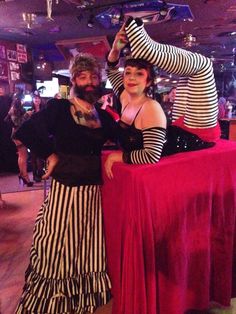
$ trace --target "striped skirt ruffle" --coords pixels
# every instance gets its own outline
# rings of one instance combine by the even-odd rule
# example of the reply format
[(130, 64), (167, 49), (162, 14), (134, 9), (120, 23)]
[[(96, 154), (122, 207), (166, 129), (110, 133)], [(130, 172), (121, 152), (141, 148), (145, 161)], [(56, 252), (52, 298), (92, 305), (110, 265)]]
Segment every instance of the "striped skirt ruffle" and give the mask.
[(32, 245), (30, 255), (30, 264), (26, 272), (26, 280), (21, 299), (16, 312), (17, 314), (36, 313), (44, 314), (48, 313), (59, 314), (74, 313), (81, 314), (87, 312), (93, 313), (97, 307), (107, 303), (110, 298), (110, 292), (111, 284), (106, 269), (106, 259), (102, 215), (100, 187), (95, 185), (91, 185), (76, 187), (68, 187), (53, 180), (51, 189), (38, 214), (35, 225)]

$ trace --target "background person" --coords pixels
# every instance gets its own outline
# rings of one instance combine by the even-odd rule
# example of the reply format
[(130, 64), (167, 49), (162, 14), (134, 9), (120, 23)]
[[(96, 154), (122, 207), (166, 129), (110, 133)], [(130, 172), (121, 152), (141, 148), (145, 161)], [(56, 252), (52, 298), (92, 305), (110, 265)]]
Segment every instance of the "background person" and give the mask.
[(62, 99), (62, 96), (60, 92), (59, 92), (55, 94), (54, 97), (54, 98), (58, 99)]
[[(32, 115), (31, 119), (23, 124), (17, 133), (17, 138), (28, 146), (40, 156), (47, 159), (47, 172), (44, 179), (52, 175), (52, 184), (47, 198), (43, 204), (36, 220), (30, 257), (30, 263), (26, 273), (26, 280), (21, 298), (16, 313), (75, 313), (79, 314), (92, 313), (99, 307), (107, 303), (111, 297), (110, 291), (111, 285), (107, 272), (100, 189), (102, 181), (101, 174), (101, 152), (103, 145), (111, 135), (113, 122), (109, 114), (96, 105), (101, 95), (101, 87), (100, 68), (94, 57), (88, 54), (80, 54), (73, 59), (70, 69), (72, 85), (71, 99), (51, 99), (44, 109)], [(50, 139), (48, 135), (53, 135), (53, 143)]]
[(172, 87), (168, 92), (164, 92), (162, 93), (162, 97), (160, 103), (162, 107), (162, 108), (165, 113), (167, 120), (167, 124), (170, 125), (172, 121), (172, 112), (175, 96), (176, 87)]
[(226, 117), (227, 109), (227, 101), (225, 97), (220, 97), (218, 101), (218, 107), (219, 111), (218, 115), (218, 119), (222, 119), (222, 118)]
[[(31, 164), (33, 175), (33, 180), (36, 182), (41, 182), (41, 179), (44, 173), (44, 167), (45, 161), (41, 158), (37, 156), (34, 151), (32, 151), (30, 152), (31, 160)], [(33, 93), (32, 98), (31, 110), (33, 114), (40, 111), (41, 110), (45, 107), (45, 105), (42, 98), (41, 98), (40, 94), (37, 90)]]
[(28, 187), (29, 187), (33, 186), (33, 182), (30, 179), (28, 173), (27, 166), (28, 156), (28, 152), (26, 146), (24, 145), (16, 139), (15, 134), (16, 132), (23, 123), (31, 117), (31, 112), (26, 112), (25, 108), (23, 106), (24, 102), (23, 101), (24, 96), (23, 93), (18, 94), (20, 93), (14, 95), (11, 107), (7, 115), (4, 120), (6, 121), (4, 122), (11, 122), (12, 126), (12, 132), (11, 137), (17, 148), (18, 160), (19, 173), (18, 177), (20, 182), (21, 182)]
[(0, 85), (0, 172), (18, 171), (17, 159), (16, 152), (16, 148), (14, 143), (12, 142), (11, 137), (12, 127), (11, 123), (8, 123), (4, 121), (4, 119), (10, 109), (12, 101), (12, 97), (6, 92), (6, 87), (3, 83), (3, 85)]

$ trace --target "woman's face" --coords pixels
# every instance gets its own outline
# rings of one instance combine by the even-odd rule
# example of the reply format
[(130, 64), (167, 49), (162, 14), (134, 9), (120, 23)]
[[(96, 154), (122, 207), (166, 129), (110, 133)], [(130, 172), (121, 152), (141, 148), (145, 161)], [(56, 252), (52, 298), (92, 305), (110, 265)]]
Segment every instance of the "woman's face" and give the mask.
[(127, 66), (124, 70), (124, 74), (123, 79), (125, 89), (128, 93), (133, 94), (141, 95), (141, 94), (145, 93), (145, 91), (146, 87), (150, 86), (150, 81), (148, 81), (148, 79), (149, 75), (147, 70), (145, 69), (140, 69), (136, 67)]
[(36, 95), (33, 99), (34, 104), (36, 105), (40, 105), (41, 102), (41, 98), (37, 96)]

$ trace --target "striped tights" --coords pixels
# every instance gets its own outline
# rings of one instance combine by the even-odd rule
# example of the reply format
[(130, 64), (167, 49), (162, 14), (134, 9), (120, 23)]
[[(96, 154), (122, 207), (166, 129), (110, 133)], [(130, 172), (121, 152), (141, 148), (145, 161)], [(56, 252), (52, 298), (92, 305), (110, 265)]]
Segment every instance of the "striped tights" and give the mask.
[(176, 92), (176, 97), (173, 109), (173, 113), (172, 122), (184, 115), (184, 124), (191, 128), (207, 128), (217, 126), (218, 105), (216, 88), (212, 64), (211, 60), (197, 53), (193, 53), (189, 51), (169, 45), (162, 44), (158, 43), (151, 39), (144, 28), (142, 21), (138, 19), (129, 19), (126, 25), (126, 32), (131, 48), (132, 57), (145, 59), (152, 64), (156, 65), (163, 70), (169, 73), (181, 76)]

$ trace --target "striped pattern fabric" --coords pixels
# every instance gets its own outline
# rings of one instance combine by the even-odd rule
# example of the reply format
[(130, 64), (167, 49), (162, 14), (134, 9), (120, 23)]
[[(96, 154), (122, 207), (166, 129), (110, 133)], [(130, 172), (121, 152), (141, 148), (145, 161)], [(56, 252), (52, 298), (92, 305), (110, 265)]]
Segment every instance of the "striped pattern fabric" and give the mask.
[(85, 312), (93, 312), (97, 307), (107, 303), (110, 298), (110, 292), (111, 284), (106, 271), (106, 260), (102, 216), (101, 199), (99, 186), (94, 185), (90, 185), (75, 187), (70, 187), (53, 180), (51, 189), (38, 214), (35, 225), (33, 238), (33, 242), (30, 254), (30, 264), (26, 272), (26, 281), (23, 292), (16, 314), (31, 313), (52, 313), (56, 314), (63, 313), (74, 313), (81, 314)]
[(107, 76), (111, 84), (113, 90), (116, 95), (116, 96), (120, 97), (119, 96), (122, 92), (124, 90), (123, 81), (123, 77), (122, 73), (118, 70), (118, 67), (110, 67), (112, 66), (106, 68), (106, 70)]
[(169, 73), (176, 74), (183, 77), (178, 84), (176, 92), (176, 99), (173, 108), (173, 121), (174, 121), (184, 114), (184, 124), (191, 128), (207, 128), (217, 126), (218, 104), (217, 95), (213, 70), (212, 63), (210, 59), (203, 56), (202, 55), (169, 45), (161, 44), (154, 41), (148, 35), (140, 21), (132, 20), (126, 27), (126, 33), (130, 44), (132, 56), (135, 58), (142, 58), (164, 70)]
[(143, 149), (135, 150), (130, 153), (130, 155), (129, 160), (134, 164), (147, 164), (154, 163), (158, 162), (161, 156), (162, 151), (163, 147), (166, 137), (166, 130), (162, 128), (155, 127), (142, 130), (143, 140)]

